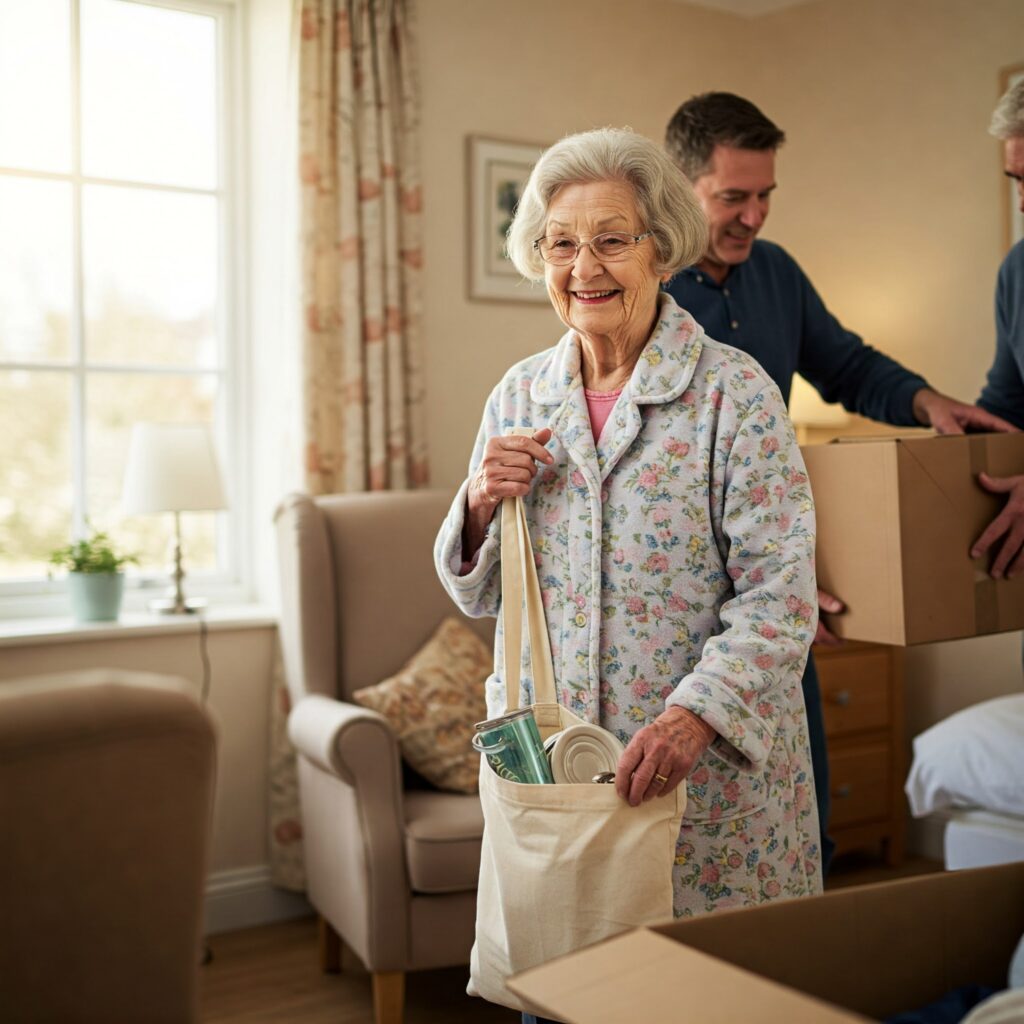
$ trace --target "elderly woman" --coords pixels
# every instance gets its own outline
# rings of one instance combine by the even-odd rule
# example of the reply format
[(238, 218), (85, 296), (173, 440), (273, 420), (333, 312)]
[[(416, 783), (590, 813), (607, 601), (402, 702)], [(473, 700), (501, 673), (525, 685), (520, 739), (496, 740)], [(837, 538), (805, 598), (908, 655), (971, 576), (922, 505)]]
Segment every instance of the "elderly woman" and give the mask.
[[(619, 794), (632, 805), (665, 795), (686, 780), (689, 795), (673, 872), (675, 914), (692, 915), (820, 891), (819, 839), (800, 679), (816, 623), (813, 505), (802, 460), (779, 391), (752, 357), (710, 338), (659, 286), (703, 254), (708, 230), (689, 185), (659, 147), (630, 131), (605, 129), (570, 136), (550, 148), (534, 167), (509, 233), (508, 250), (522, 275), (543, 281), (566, 332), (555, 346), (512, 366), (489, 396), (468, 473), (437, 538), (435, 557), (440, 578), (459, 607), (470, 616), (498, 615), (500, 600), (499, 505), (504, 496), (523, 496), (542, 587), (559, 700), (579, 716), (607, 728), (627, 744), (615, 777)], [(494, 673), (487, 682), (488, 715), (503, 714), (502, 637), (499, 629)], [(533, 702), (527, 662), (523, 671), (523, 704)], [(508, 436), (514, 427), (531, 427), (532, 436)]]

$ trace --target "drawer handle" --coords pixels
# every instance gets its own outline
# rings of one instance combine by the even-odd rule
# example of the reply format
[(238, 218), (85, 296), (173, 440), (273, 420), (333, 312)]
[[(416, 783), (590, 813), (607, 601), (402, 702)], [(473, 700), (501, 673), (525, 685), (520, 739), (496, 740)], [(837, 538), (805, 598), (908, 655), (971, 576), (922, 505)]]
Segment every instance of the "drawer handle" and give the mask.
[(850, 704), (852, 697), (851, 692), (847, 689), (836, 692), (831, 698), (831, 702), (841, 707), (845, 707)]
[(842, 784), (833, 790), (833, 796), (839, 799), (849, 798), (852, 794), (852, 786), (849, 784)]

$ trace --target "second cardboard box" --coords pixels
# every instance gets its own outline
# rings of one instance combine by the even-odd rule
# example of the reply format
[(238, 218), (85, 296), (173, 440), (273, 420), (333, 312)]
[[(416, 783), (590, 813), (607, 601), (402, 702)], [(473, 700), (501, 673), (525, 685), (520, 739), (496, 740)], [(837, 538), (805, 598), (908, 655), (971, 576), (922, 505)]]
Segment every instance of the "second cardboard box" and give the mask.
[(845, 602), (845, 613), (823, 617), (828, 628), (843, 638), (906, 646), (1024, 628), (1024, 578), (994, 580), (988, 573), (1002, 538), (987, 556), (973, 561), (968, 553), (972, 544), (1006, 504), (1006, 496), (987, 493), (977, 481), (979, 472), (1001, 477), (1024, 474), (1024, 434), (987, 434), (983, 435), (841, 440), (802, 448), (817, 509), (817, 571), (819, 587)]

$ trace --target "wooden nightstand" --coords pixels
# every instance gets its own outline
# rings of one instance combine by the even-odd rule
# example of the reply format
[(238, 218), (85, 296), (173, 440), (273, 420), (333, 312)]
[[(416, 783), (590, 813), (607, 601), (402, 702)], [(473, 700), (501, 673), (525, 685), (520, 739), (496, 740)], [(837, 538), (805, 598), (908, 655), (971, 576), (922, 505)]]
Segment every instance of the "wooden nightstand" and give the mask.
[(836, 843), (836, 854), (881, 843), (887, 864), (898, 865), (904, 859), (906, 803), (903, 788), (906, 773), (904, 746), (902, 649), (894, 647), (849, 641), (837, 648), (817, 647), (813, 649), (821, 686), (830, 773), (831, 811), (829, 833)]

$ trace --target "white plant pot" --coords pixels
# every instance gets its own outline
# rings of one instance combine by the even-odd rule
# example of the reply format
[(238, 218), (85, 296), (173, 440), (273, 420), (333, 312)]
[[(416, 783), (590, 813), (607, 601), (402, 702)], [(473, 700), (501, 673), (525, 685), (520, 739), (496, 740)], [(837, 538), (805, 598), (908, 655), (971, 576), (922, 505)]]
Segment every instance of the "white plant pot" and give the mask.
[(101, 621), (115, 621), (118, 617), (122, 600), (124, 581), (124, 573), (91, 573), (71, 572), (68, 576), (68, 590), (73, 616), (78, 622)]

